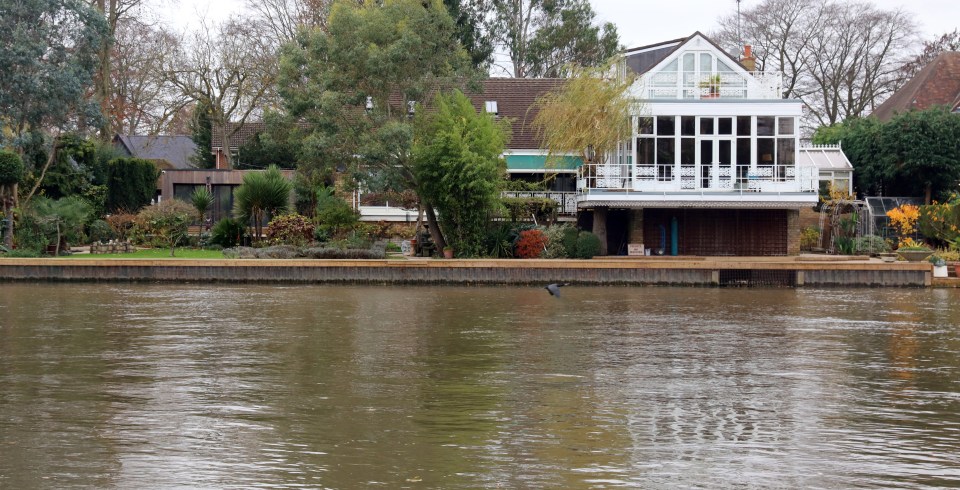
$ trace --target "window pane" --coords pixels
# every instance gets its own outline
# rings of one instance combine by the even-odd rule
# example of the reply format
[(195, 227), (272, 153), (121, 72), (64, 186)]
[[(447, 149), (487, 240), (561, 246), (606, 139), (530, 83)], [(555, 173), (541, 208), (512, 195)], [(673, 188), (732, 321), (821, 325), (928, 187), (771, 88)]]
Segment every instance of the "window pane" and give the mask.
[(737, 149), (736, 160), (738, 165), (749, 166), (751, 163), (751, 148), (750, 144), (751, 140), (748, 138), (737, 138)]
[(790, 117), (780, 117), (778, 119), (779, 129), (779, 135), (794, 135), (794, 118)]
[(638, 134), (653, 134), (653, 117), (639, 117), (637, 122), (638, 126)]
[(681, 119), (681, 135), (686, 136), (695, 136), (696, 122), (694, 116), (682, 116)]
[(773, 165), (774, 161), (774, 148), (775, 146), (774, 139), (770, 138), (759, 138), (757, 141), (758, 165)]
[(655, 147), (653, 138), (637, 138), (637, 145), (638, 165), (652, 165), (655, 163), (654, 156), (654, 149)]
[(657, 163), (660, 164), (673, 165), (674, 161), (675, 147), (674, 138), (657, 138)]
[(725, 167), (729, 167), (732, 163), (732, 140), (718, 140), (718, 153), (719, 151), (718, 159), (721, 166)]
[(778, 155), (777, 164), (783, 166), (793, 166), (795, 163), (795, 140), (792, 138), (779, 138), (777, 141), (777, 147)]
[(723, 135), (732, 135), (732, 124), (733, 126), (732, 118), (726, 117), (718, 118), (718, 134)]
[(657, 123), (656, 127), (657, 135), (675, 135), (675, 118), (672, 116), (658, 116), (657, 119)]
[(699, 70), (701, 73), (701, 75), (707, 75), (713, 72), (712, 61), (712, 56), (708, 53), (701, 53), (699, 59)]
[(714, 119), (709, 117), (702, 117), (700, 120), (700, 135), (710, 135), (714, 134)]
[(701, 141), (701, 145), (700, 164), (704, 166), (708, 166), (712, 165), (713, 161), (713, 141)]
[(757, 117), (757, 135), (762, 136), (773, 136), (774, 134), (775, 117)]
[(682, 166), (691, 166), (695, 165), (695, 153), (696, 143), (694, 138), (681, 138), (681, 151), (680, 158)]
[(737, 118), (737, 134), (741, 136), (748, 136), (752, 134), (751, 121), (751, 116), (741, 116)]
[(695, 71), (695, 58), (693, 53), (686, 53), (683, 57), (683, 70), (689, 72)]

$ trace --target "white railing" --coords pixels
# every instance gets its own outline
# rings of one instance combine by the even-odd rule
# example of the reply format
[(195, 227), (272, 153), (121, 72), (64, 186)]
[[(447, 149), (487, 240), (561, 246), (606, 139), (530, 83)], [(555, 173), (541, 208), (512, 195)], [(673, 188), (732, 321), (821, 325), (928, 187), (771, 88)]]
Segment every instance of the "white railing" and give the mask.
[(804, 166), (786, 166), (775, 169), (771, 167), (757, 167), (748, 169), (738, 177), (738, 167), (717, 167), (635, 166), (628, 164), (600, 164), (583, 164), (578, 171), (577, 189), (579, 193), (604, 192), (640, 193), (647, 192), (699, 193), (703, 191), (740, 193), (789, 192), (813, 193), (819, 190), (819, 174), (816, 168)]
[(754, 72), (745, 77), (737, 73), (698, 74), (697, 72), (659, 72), (645, 76), (642, 81), (642, 91), (641, 98), (652, 99), (776, 99), (782, 98), (782, 75), (774, 72)]
[(557, 204), (557, 210), (558, 214), (575, 214), (577, 210), (577, 192), (549, 191), (502, 191), (501, 196), (509, 198), (544, 198), (554, 200)]

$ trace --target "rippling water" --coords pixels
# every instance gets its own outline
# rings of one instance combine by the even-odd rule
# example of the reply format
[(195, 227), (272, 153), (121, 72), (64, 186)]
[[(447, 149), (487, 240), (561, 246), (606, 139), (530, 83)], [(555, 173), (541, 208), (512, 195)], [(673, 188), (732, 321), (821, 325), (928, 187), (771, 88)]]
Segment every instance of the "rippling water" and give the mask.
[(567, 287), (559, 300), (536, 288), (0, 284), (0, 488), (131, 487), (485, 488), (866, 487), (930, 488), (960, 485), (960, 292), (949, 290), (873, 290), (614, 288)]

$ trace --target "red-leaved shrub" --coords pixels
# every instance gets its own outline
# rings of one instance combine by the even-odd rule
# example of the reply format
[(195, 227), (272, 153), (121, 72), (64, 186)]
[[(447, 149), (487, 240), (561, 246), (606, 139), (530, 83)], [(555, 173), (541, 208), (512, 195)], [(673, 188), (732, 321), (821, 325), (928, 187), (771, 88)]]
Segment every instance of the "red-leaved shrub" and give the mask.
[(539, 258), (543, 252), (548, 240), (545, 234), (541, 231), (536, 229), (521, 231), (515, 245), (515, 255), (519, 258)]

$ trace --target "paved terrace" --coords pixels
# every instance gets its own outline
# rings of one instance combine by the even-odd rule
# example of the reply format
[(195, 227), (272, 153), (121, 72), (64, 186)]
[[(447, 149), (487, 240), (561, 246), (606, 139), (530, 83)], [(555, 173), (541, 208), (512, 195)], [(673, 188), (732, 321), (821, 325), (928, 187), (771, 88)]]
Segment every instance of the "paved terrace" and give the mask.
[(79, 281), (127, 281), (300, 283), (437, 284), (541, 284), (560, 282), (589, 285), (761, 286), (801, 287), (820, 286), (867, 287), (921, 287), (954, 285), (957, 279), (933, 280), (931, 264), (902, 262), (887, 263), (867, 257), (838, 257), (818, 255), (804, 255), (797, 257), (605, 257), (588, 260), (451, 259), (418, 259), (405, 257), (383, 260), (313, 260), (227, 259), (209, 260), (187, 259), (98, 259), (94, 258), (0, 259), (0, 280)]

